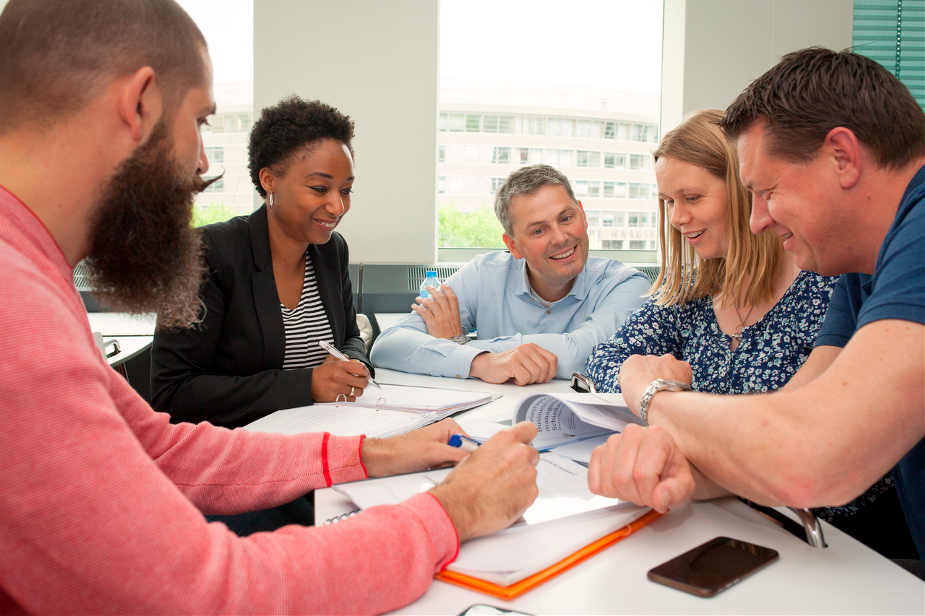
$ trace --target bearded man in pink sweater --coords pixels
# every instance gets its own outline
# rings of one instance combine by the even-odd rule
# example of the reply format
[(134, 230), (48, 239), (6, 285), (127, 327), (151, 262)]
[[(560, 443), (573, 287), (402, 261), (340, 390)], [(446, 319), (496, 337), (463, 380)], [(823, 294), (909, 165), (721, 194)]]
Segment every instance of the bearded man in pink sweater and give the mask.
[[(0, 18), (0, 305), (0, 469), (0, 613), (373, 613), (399, 608), (426, 591), (434, 574), (454, 559), (461, 541), (509, 526), (535, 498), (536, 451), (527, 445), (536, 431), (524, 423), (495, 437), (469, 457), (445, 443), (459, 428), (450, 420), (395, 439), (344, 438), (321, 434), (290, 436), (232, 431), (207, 425), (170, 424), (167, 415), (155, 413), (102, 358), (94, 342), (81, 300), (72, 282), (72, 267), (87, 256), (98, 288), (110, 305), (128, 311), (158, 311), (160, 323), (176, 326), (191, 323), (198, 311), (197, 292), (202, 273), (198, 237), (190, 228), (192, 200), (208, 168), (199, 129), (214, 109), (211, 64), (202, 33), (173, 0), (10, 0)], [(375, 508), (332, 527), (308, 528), (293, 526), (240, 539), (221, 524), (207, 524), (201, 512), (231, 514), (279, 505), (313, 489), (341, 482), (460, 462), (443, 485), (396, 506)]]

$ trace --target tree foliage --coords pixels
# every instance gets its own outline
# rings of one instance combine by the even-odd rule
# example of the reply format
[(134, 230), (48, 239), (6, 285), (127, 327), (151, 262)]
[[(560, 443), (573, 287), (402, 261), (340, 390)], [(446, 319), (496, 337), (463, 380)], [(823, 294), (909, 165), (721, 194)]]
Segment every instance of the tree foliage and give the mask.
[(214, 202), (206, 206), (200, 205), (194, 206), (192, 226), (199, 227), (208, 224), (225, 221), (236, 215), (234, 210), (223, 202), (216, 204)]
[(479, 247), (500, 248), (504, 247), (501, 237), (503, 232), (502, 226), (496, 217), (492, 208), (483, 202), (476, 210), (467, 213), (456, 207), (454, 203), (439, 208), (439, 247)]

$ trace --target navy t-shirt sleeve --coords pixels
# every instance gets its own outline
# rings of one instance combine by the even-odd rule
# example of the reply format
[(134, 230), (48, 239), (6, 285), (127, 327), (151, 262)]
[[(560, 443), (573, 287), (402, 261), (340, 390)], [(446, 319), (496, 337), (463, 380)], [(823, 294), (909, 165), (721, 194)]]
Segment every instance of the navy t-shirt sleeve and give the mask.
[(819, 334), (814, 342), (814, 347), (825, 346), (845, 347), (857, 328), (855, 318), (856, 310), (852, 310), (851, 296), (854, 295), (860, 298), (861, 292), (857, 285), (852, 285), (848, 273), (840, 276), (832, 293), (824, 321)]
[(909, 210), (901, 224), (897, 225), (887, 237), (884, 247), (879, 256), (873, 292), (860, 309), (857, 318), (857, 329), (877, 320), (896, 319), (925, 324), (925, 244), (923, 238), (925, 227), (925, 204), (920, 202)]

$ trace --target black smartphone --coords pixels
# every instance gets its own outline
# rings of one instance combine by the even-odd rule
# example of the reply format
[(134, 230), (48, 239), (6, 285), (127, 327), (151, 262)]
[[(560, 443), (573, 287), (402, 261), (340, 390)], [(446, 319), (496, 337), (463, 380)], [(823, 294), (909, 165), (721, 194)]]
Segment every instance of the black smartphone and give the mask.
[(777, 560), (779, 556), (778, 551), (750, 543), (726, 537), (718, 537), (648, 571), (648, 579), (701, 597), (712, 597)]

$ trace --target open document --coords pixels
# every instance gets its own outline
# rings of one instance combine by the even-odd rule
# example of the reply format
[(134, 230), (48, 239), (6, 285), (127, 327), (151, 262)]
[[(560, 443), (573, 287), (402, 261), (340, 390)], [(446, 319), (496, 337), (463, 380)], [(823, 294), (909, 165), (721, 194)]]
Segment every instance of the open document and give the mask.
[(524, 397), (517, 403), (512, 417), (497, 415), (464, 422), (465, 429), (475, 440), (484, 441), (505, 427), (524, 421), (530, 421), (537, 426), (538, 433), (532, 445), (541, 451), (555, 448), (557, 453), (574, 460), (587, 463), (590, 458), (590, 452), (614, 433), (622, 432), (629, 423), (642, 424), (641, 420), (630, 411), (620, 394), (563, 393), (559, 394), (535, 394)]
[[(647, 513), (650, 509), (636, 506), (629, 502), (592, 495), (587, 486), (587, 468), (551, 452), (542, 453), (537, 468), (537, 485), (540, 493), (536, 500), (511, 527), (493, 535), (467, 542), (461, 547), (458, 558), (447, 569), (503, 585), (528, 577), (554, 564), (586, 545), (633, 522)], [(420, 492), (425, 492), (442, 482), (451, 469), (426, 472), (336, 485), (334, 489), (351, 499), (360, 510), (378, 505), (396, 504)]]
[(327, 432), (336, 436), (352, 436), (364, 434), (368, 437), (384, 438), (405, 433), (441, 420), (463, 410), (469, 409), (491, 401), (492, 396), (486, 393), (384, 385), (381, 390), (372, 388), (366, 389), (356, 402), (320, 403), (309, 406), (281, 410), (248, 424), (245, 429), (254, 431), (293, 434), (305, 432)]

